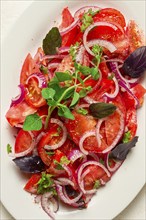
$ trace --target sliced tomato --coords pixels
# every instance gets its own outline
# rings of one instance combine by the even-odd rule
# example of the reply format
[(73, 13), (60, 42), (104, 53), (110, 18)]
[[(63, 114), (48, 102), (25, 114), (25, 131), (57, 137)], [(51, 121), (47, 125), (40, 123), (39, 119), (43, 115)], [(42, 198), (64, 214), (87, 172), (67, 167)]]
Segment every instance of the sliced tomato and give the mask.
[(37, 148), (38, 146), (38, 153), (44, 163), (48, 166), (50, 166), (52, 159), (52, 157), (47, 154), (47, 150), (44, 149), (44, 146), (50, 144), (48, 145), (52, 145), (58, 143), (62, 137), (62, 131), (59, 135), (58, 130), (58, 126), (56, 125), (52, 125), (51, 123), (51, 125), (46, 133), (41, 139), (39, 142)]
[(101, 71), (103, 79), (104, 78), (108, 78), (108, 73), (109, 75), (110, 71), (106, 63), (107, 62), (102, 62), (99, 64), (99, 68)]
[(57, 72), (64, 72), (68, 70), (68, 71), (72, 69), (74, 64), (73, 65), (72, 57), (69, 55), (65, 56), (65, 57), (59, 65), (56, 71)]
[(85, 176), (84, 180), (84, 184), (85, 190), (90, 190), (94, 188), (94, 183), (95, 185), (96, 180), (100, 180), (100, 179), (104, 180), (104, 182), (110, 181), (108, 180), (110, 179), (102, 168), (98, 166), (93, 165), (89, 165), (84, 171), (88, 170), (89, 168), (90, 172)]
[(77, 26), (75, 27), (70, 31), (62, 36), (62, 47), (67, 46), (68, 46), (68, 47), (72, 45), (74, 40), (78, 33), (78, 29)]
[(29, 75), (31, 75), (31, 74), (40, 72), (39, 67), (38, 63), (37, 65), (35, 61), (30, 54), (28, 54), (23, 64), (20, 76), (20, 83), (24, 85)]
[(97, 21), (104, 21), (114, 23), (120, 25), (123, 29), (126, 25), (125, 19), (121, 12), (116, 9), (112, 8), (103, 8), (105, 9), (101, 9), (99, 12), (99, 13), (96, 14), (93, 19), (94, 19), (95, 23)]
[(129, 40), (130, 50), (131, 53), (138, 48), (142, 46), (144, 46), (144, 37), (142, 32), (138, 26), (135, 22), (136, 21), (130, 20), (132, 21), (129, 21), (126, 31), (127, 35)]
[(127, 130), (130, 131), (131, 137), (130, 135), (130, 140), (135, 136), (137, 129), (137, 117), (136, 108), (134, 107), (132, 107), (127, 110), (126, 119), (126, 123), (125, 125)]
[(142, 105), (144, 100), (144, 96), (146, 93), (146, 89), (140, 84), (138, 84), (132, 88), (132, 91), (137, 98), (138, 98), (140, 105), (141, 107)]
[(60, 26), (60, 28), (65, 28), (69, 26), (73, 23), (74, 19), (71, 14), (68, 8), (69, 7), (67, 7), (63, 9), (62, 14), (62, 22)]
[(45, 99), (43, 98), (41, 93), (42, 89), (38, 87), (38, 83), (37, 79), (33, 78), (30, 78), (27, 84), (25, 85), (26, 91), (25, 99), (28, 104), (33, 107), (38, 108), (45, 105), (46, 103)]
[(24, 189), (28, 192), (33, 194), (37, 194), (37, 184), (41, 177), (41, 174), (33, 174), (24, 187)]
[(17, 124), (23, 123), (26, 117), (27, 116), (36, 112), (37, 111), (36, 108), (31, 107), (24, 101), (16, 105), (11, 107), (6, 114), (6, 117), (11, 126), (17, 126)]
[(18, 134), (16, 138), (15, 145), (15, 153), (19, 153), (24, 151), (28, 149), (31, 145), (33, 140), (32, 137), (28, 131), (23, 131), (25, 130), (21, 129)]

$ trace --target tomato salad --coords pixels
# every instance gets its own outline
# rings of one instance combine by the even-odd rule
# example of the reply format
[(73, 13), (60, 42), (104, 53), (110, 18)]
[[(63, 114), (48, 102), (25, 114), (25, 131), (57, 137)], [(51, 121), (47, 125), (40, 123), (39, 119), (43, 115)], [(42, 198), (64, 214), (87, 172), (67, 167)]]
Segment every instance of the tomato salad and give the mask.
[[(144, 45), (144, 38), (142, 33), (135, 21), (130, 20), (127, 25), (124, 17), (121, 12), (113, 8), (100, 8), (96, 6), (87, 6), (78, 9), (73, 16), (67, 7), (62, 10), (62, 21), (59, 27), (52, 27), (46, 36), (43, 41), (42, 48), (39, 48), (34, 58), (28, 53), (23, 65), (20, 76), (20, 93), (16, 98), (12, 99), (11, 105), (6, 114), (6, 119), (12, 127), (16, 127), (18, 131), (15, 142), (14, 149), (8, 143), (7, 148), (9, 154), (15, 158), (13, 160), (22, 172), (31, 174), (30, 178), (24, 187), (27, 192), (36, 195), (35, 201), (41, 204), (45, 212), (54, 220), (54, 212), (57, 212), (59, 208), (59, 199), (63, 202), (75, 208), (87, 208), (88, 204), (98, 189), (107, 183), (122, 164), (126, 158), (129, 151), (135, 146), (138, 139), (136, 135), (137, 125), (137, 111), (142, 106), (144, 96), (146, 90), (140, 83), (144, 75), (146, 68), (146, 48)], [(54, 207), (53, 211), (49, 208), (48, 202), (53, 202)]]

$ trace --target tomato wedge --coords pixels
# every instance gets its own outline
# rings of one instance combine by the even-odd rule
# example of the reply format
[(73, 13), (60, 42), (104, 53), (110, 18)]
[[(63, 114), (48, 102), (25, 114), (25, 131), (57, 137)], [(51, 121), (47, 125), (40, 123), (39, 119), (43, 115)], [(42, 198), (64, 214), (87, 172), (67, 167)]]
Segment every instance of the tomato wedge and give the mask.
[(33, 194), (37, 194), (37, 184), (41, 177), (41, 174), (33, 174), (24, 187), (24, 191), (25, 190), (28, 192)]
[(25, 130), (21, 129), (18, 134), (16, 138), (15, 145), (15, 153), (19, 153), (24, 151), (28, 149), (32, 143), (33, 139), (32, 141), (32, 137), (28, 131), (23, 131)]
[(36, 108), (31, 107), (24, 101), (16, 105), (11, 107), (6, 114), (6, 117), (8, 121), (11, 126), (16, 126), (21, 123), (23, 123), (26, 117), (27, 116), (36, 112), (37, 111)]

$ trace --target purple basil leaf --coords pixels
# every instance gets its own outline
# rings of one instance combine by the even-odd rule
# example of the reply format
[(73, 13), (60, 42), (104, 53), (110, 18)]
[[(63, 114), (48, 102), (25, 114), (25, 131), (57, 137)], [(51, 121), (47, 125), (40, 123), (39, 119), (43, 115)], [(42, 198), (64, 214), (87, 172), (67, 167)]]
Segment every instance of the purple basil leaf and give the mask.
[(137, 78), (142, 76), (146, 70), (146, 46), (143, 46), (137, 49), (129, 55), (127, 59), (125, 60), (123, 65), (122, 68), (125, 74), (128, 75), (133, 78)]
[(112, 151), (110, 155), (110, 157), (118, 160), (122, 161), (126, 159), (127, 155), (129, 152), (131, 148), (135, 147), (136, 144), (138, 140), (138, 136), (135, 136), (130, 142), (126, 143), (122, 143), (117, 145)]
[(22, 157), (13, 159), (13, 160), (18, 167), (19, 167), (22, 172), (29, 173), (38, 173), (44, 170), (45, 169), (45, 165), (44, 164), (40, 158), (39, 156), (24, 156), (26, 157)]

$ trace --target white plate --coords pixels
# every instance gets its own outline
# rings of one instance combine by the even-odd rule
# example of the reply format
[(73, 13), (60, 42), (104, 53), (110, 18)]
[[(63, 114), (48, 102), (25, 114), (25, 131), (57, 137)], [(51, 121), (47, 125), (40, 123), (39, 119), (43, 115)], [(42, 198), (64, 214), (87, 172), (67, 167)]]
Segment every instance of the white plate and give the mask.
[[(15, 25), (15, 26), (3, 44), (2, 65), (2, 76), (1, 80), (2, 96), (2, 127), (1, 132), (2, 136), (1, 151), (1, 196), (2, 202), (15, 219), (28, 220), (33, 220), (48, 219), (48, 217), (44, 211), (38, 205), (33, 202), (33, 197), (31, 196), (23, 190), (27, 177), (20, 173), (6, 153), (6, 147), (7, 143), (14, 144), (13, 132), (6, 121), (4, 116), (9, 107), (10, 101), (17, 93), (17, 86), (19, 83), (19, 75), (23, 61), (28, 52), (34, 53), (41, 44), (43, 39), (50, 27), (54, 25), (54, 21), (59, 20), (62, 9), (68, 5), (72, 12), (81, 6), (88, 5), (97, 5), (101, 7), (113, 7), (118, 9), (125, 15), (127, 19), (133, 19), (137, 21), (145, 32), (145, 1), (124, 1), (120, 0), (110, 1), (86, 1), (73, 1), (39, 1), (32, 4), (19, 19)], [(117, 215), (133, 200), (145, 183), (145, 106), (138, 111), (138, 129), (137, 134), (139, 137), (137, 147), (130, 152), (127, 159), (117, 173), (113, 177), (111, 181), (104, 187), (98, 190), (97, 194), (92, 200), (89, 206), (86, 210), (75, 210), (63, 205), (56, 216), (56, 219), (89, 219), (112, 219)]]

